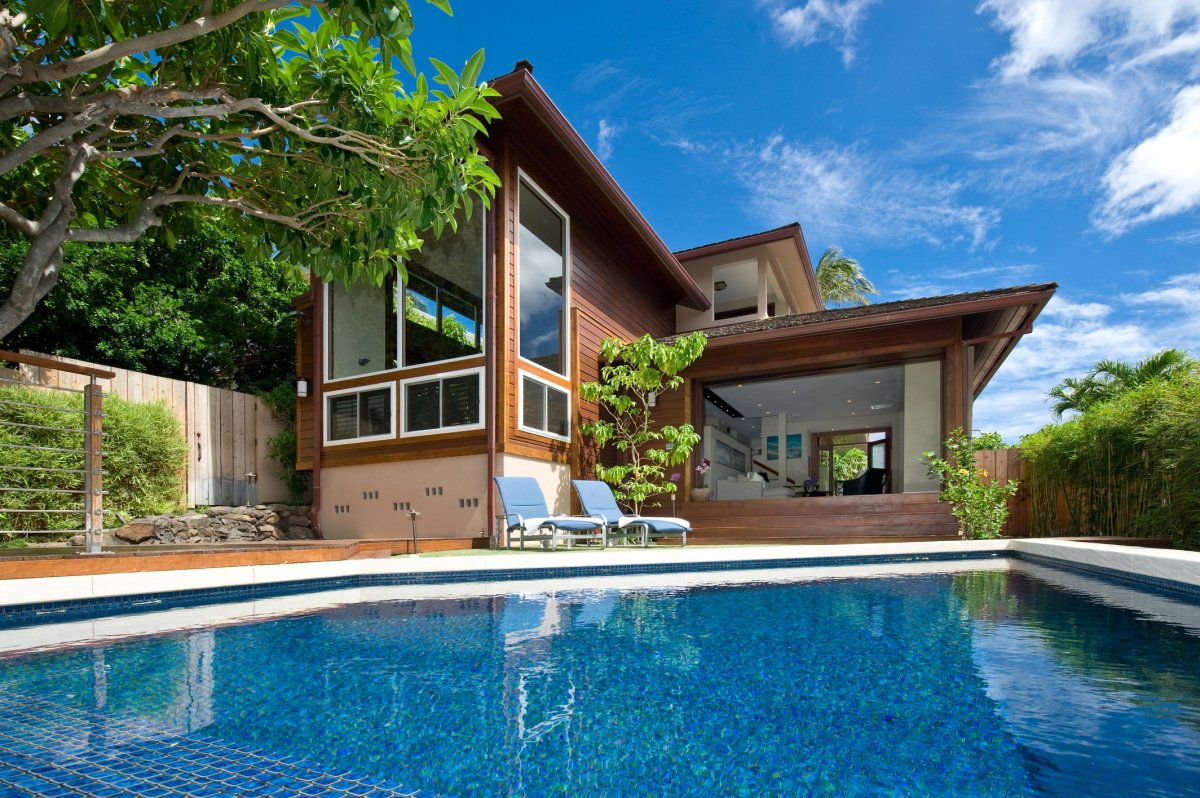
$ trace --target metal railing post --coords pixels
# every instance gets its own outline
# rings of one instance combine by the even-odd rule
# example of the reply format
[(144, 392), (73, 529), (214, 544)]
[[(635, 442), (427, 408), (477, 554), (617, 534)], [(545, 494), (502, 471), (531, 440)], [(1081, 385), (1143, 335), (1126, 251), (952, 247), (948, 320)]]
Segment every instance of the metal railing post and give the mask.
[(84, 427), (85, 489), (84, 504), (85, 526), (85, 554), (100, 554), (102, 549), (103, 532), (103, 394), (93, 375), (84, 393), (85, 422)]

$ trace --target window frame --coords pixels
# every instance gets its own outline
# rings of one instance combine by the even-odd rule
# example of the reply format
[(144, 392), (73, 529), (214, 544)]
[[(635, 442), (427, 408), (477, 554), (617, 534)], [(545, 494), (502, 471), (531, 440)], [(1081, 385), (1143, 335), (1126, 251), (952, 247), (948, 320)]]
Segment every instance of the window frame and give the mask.
[[(514, 201), (517, 238), (515, 266), (515, 289), (513, 298), (515, 309), (515, 337), (517, 361), (525, 367), (531, 367), (561, 378), (569, 378), (571, 365), (570, 312), (572, 257), (570, 215), (522, 169), (517, 167), (517, 188)], [(520, 233), (520, 186), (522, 182), (563, 219), (564, 226), (563, 281), (563, 310), (561, 323), (562, 373), (555, 371), (524, 357), (521, 352), (521, 320), (520, 297), (521, 274), (520, 261), (521, 256), (519, 243)]]
[(399, 380), (400, 394), (407, 407), (407, 397), (406, 390), (409, 385), (441, 382), (446, 379), (474, 374), (478, 375), (479, 405), (479, 420), (476, 424), (447, 426), (411, 431), (407, 429), (407, 414), (401, 412), (399, 438), (418, 437), (468, 431), (478, 431), (486, 428), (485, 366), (445, 372), (438, 372)]
[[(542, 377), (538, 374), (521, 369), (518, 373), (517, 427), (521, 431), (563, 442), (571, 443), (574, 417), (574, 409), (572, 403), (572, 391)], [(524, 421), (525, 378), (528, 378), (548, 389), (556, 390), (566, 395), (568, 419), (567, 436), (562, 436), (547, 430), (527, 426)], [(547, 399), (544, 403), (543, 410), (543, 421), (547, 421), (549, 412), (548, 393)]]
[[(358, 443), (378, 441), (394, 441), (397, 436), (397, 394), (395, 381), (386, 382), (322, 392), (322, 398), (323, 404), (323, 442), (325, 446), (337, 446)], [(390, 431), (386, 434), (372, 435), (333, 440), (330, 437), (332, 415), (329, 411), (329, 400), (340, 396), (377, 391), (385, 389), (389, 391), (390, 405)], [(361, 428), (361, 417), (358, 422)]]

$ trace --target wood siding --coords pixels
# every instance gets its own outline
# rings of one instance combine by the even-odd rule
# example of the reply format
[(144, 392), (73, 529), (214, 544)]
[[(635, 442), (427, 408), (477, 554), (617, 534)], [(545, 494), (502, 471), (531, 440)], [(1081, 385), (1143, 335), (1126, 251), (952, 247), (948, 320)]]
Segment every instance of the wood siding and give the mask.
[(678, 513), (692, 522), (694, 531), (689, 537), (689, 543), (769, 543), (892, 542), (915, 540), (942, 540), (957, 539), (957, 520), (951, 515), (949, 506), (938, 501), (935, 493), (912, 493), (848, 497), (770, 498), (740, 501), (682, 502)]

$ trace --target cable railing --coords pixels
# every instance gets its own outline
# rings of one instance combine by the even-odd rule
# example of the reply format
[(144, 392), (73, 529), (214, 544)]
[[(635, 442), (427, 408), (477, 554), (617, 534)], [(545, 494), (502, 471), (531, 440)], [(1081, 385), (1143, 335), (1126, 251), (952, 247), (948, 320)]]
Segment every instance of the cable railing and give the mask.
[[(98, 381), (113, 379), (114, 372), (43, 357), (0, 350), (0, 361), (86, 376), (90, 381), (81, 389), (40, 383), (22, 378), (20, 370), (14, 376), (0, 376), (0, 386), (27, 389), (18, 391), (0, 389), (0, 519), (5, 519), (0, 534), (25, 535), (37, 534), (84, 535), (84, 554), (99, 554), (102, 547), (104, 481), (104, 393)], [(79, 520), (78, 528), (61, 528), (47, 519), (59, 516)], [(53, 506), (39, 506), (38, 496), (73, 497), (71, 501), (56, 500)], [(67, 396), (82, 394), (81, 404)], [(16, 523), (19, 518), (29, 518), (30, 523)], [(39, 521), (46, 528), (35, 528)], [(38, 453), (53, 455), (53, 460)]]

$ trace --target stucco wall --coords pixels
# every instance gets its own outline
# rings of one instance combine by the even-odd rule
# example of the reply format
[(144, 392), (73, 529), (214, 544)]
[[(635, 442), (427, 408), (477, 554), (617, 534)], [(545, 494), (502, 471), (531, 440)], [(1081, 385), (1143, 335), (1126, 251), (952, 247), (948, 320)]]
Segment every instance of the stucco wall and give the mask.
[[(503, 476), (526, 476), (536, 478), (541, 486), (549, 509), (553, 513), (571, 513), (571, 492), (570, 481), (572, 477), (569, 464), (544, 461), (513, 455), (500, 455), (497, 459), (497, 474)], [(498, 513), (500, 509), (499, 503), (497, 509)]]
[(418, 538), (471, 538), (484, 535), (488, 531), (486, 460), (484, 455), (467, 456), (350, 466), (323, 469), (320, 520), (322, 530), (327, 538), (403, 538), (411, 536), (412, 530), (409, 509), (421, 512), (417, 522)]

